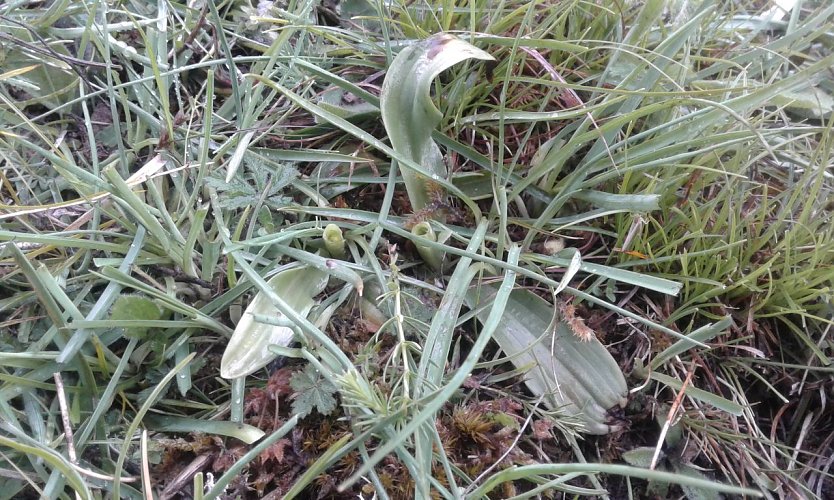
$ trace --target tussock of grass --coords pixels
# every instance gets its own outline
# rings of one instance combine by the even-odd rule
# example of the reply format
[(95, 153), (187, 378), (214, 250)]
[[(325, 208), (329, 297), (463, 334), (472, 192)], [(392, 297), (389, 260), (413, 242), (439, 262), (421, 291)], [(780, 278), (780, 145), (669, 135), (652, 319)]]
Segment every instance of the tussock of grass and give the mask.
[[(834, 247), (832, 154), (834, 5), (806, 0), (784, 16), (761, 1), (473, 2), (207, 2), (5, 3), (0, 13), (0, 498), (69, 497), (254, 498), (265, 495), (402, 498), (525, 498), (555, 494), (630, 496), (738, 494), (811, 498), (832, 497), (832, 342)], [(576, 330), (597, 335), (628, 377), (629, 405), (607, 416), (622, 430), (602, 437), (583, 437), (579, 421), (549, 407), (522, 383), (529, 367), (512, 365), (491, 338), (513, 285), (547, 297)], [(454, 34), (496, 58), (494, 63), (470, 62), (446, 70), (431, 87), (431, 99), (442, 115), (438, 127), (422, 131), (444, 154), (438, 170), (387, 137), (378, 106), (385, 73), (401, 49), (440, 31)], [(296, 344), (268, 347), (280, 360), (247, 377), (221, 379), (220, 358), (243, 312), (257, 293), (262, 303), (257, 321), (293, 332)], [(311, 310), (298, 313), (268, 282), (275, 274), (306, 264), (334, 278)], [(494, 309), (484, 314), (465, 308), (468, 289), (495, 281)], [(405, 192), (404, 178), (444, 170), (416, 208)]]

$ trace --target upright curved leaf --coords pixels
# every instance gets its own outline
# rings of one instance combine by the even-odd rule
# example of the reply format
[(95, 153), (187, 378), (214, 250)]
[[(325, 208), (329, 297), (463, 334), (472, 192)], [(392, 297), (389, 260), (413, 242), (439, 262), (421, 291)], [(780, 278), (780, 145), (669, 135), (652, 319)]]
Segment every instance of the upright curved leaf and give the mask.
[[(394, 150), (426, 168), (438, 178), (446, 177), (446, 169), (439, 148), (431, 138), (431, 134), (442, 118), (440, 111), (433, 104), (429, 91), (433, 81), (441, 72), (458, 63), (468, 59), (495, 60), (491, 55), (449, 34), (438, 34), (403, 49), (394, 60), (386, 75), (380, 97), (380, 105), (383, 122)], [(430, 202), (431, 180), (405, 167), (402, 172), (409, 198), (415, 212), (422, 209)]]

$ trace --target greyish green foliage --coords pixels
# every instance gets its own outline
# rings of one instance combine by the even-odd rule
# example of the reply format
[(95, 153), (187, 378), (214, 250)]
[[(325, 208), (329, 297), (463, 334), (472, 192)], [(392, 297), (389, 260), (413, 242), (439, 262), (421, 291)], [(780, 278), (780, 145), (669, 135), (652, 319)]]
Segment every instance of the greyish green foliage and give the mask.
[(447, 170), (440, 150), (432, 138), (432, 133), (443, 117), (433, 103), (429, 92), (435, 78), (443, 71), (461, 62), (471, 58), (486, 60), (494, 60), (490, 54), (449, 34), (439, 34), (404, 48), (393, 61), (384, 81), (380, 97), (381, 115), (394, 150), (423, 168), (425, 172), (414, 172), (408, 164), (401, 167), (403, 178), (412, 207), (416, 211), (422, 211), (437, 195), (431, 192), (438, 189), (437, 182), (447, 177)]
[[(608, 410), (626, 405), (627, 384), (616, 361), (596, 338), (581, 339), (571, 328), (563, 317), (547, 301), (526, 290), (516, 290), (512, 294), (493, 338), (515, 366), (526, 368), (525, 382), (534, 395), (541, 396), (544, 405), (567, 416), (578, 418), (583, 422), (581, 430), (593, 434), (604, 434), (617, 430), (617, 425), (609, 422)], [(496, 291), (492, 287), (485, 285), (467, 293), (467, 301), (471, 308), (480, 310), (478, 316), (481, 321), (486, 321)]]
[[(491, 497), (646, 495), (657, 485), (664, 495), (711, 499), (719, 495), (822, 498), (830, 487), (832, 405), (820, 405), (831, 384), (834, 269), (832, 126), (834, 3), (804, 0), (783, 13), (758, 0), (496, 2), (492, 1), (96, 2), (49, 1), (0, 4), (0, 498), (113, 498), (258, 496), (480, 499)], [(661, 443), (667, 456), (653, 471), (641, 459)], [(650, 417), (677, 400), (679, 409), (658, 425)], [(490, 306), (477, 308), (478, 290), (488, 291)], [(585, 440), (580, 431), (621, 431)], [(551, 345), (533, 343), (556, 328)]]
[[(292, 342), (294, 335), (291, 322), (273, 305), (265, 293), (257, 292), (252, 298), (240, 319), (224, 351), (220, 367), (220, 373), (223, 378), (232, 379), (247, 376), (264, 367), (278, 356), (267, 349), (271, 345), (286, 347)], [(316, 303), (316, 298), (324, 289), (328, 282), (328, 274), (310, 267), (304, 266), (293, 269), (283, 270), (271, 278), (266, 284), (274, 293), (284, 298), (289, 306), (302, 316), (306, 316)]]

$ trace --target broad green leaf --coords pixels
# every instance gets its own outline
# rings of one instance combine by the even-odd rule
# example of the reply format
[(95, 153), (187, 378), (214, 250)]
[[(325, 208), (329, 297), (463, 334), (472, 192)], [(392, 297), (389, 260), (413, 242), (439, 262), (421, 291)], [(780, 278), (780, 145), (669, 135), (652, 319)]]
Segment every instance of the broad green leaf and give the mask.
[(834, 112), (834, 98), (818, 87), (808, 87), (804, 89), (786, 92), (773, 96), (773, 102), (778, 106), (784, 106), (789, 112), (794, 114), (803, 118), (812, 118), (816, 120), (828, 120)]
[(626, 210), (636, 212), (647, 212), (659, 209), (660, 195), (654, 194), (645, 195), (635, 194), (614, 194), (591, 190), (580, 190), (573, 194), (573, 198), (590, 203), (597, 207), (612, 210)]
[(493, 184), (492, 175), (488, 172), (478, 171), (476, 172), (464, 172), (455, 175), (452, 180), (454, 184), (473, 200), (479, 200), (492, 198), (493, 194), (492, 190)]
[[(346, 91), (336, 88), (334, 88), (321, 93), (318, 104), (323, 108), (343, 118), (355, 120), (378, 115), (379, 111), (378, 107), (361, 99)], [(324, 122), (320, 118), (316, 118), (318, 123)]]
[[(113, 304), (110, 315), (110, 320), (140, 320), (155, 321), (162, 319), (162, 311), (154, 301), (148, 298), (137, 295), (122, 295)], [(142, 337), (148, 330), (149, 326), (133, 326), (124, 328), (127, 336), (133, 336)]]
[[(769, 104), (773, 106), (779, 106), (800, 117), (821, 120), (828, 120), (834, 111), (834, 98), (822, 89), (809, 83), (807, 87), (782, 92), (773, 96)], [(700, 80), (692, 83), (693, 87), (704, 89), (725, 89), (739, 91), (734, 83), (720, 80)], [(759, 89), (765, 87), (761, 82), (748, 80), (744, 82), (745, 88)]]
[[(520, 289), (512, 291), (499, 326), (492, 336), (516, 367), (533, 367), (527, 372), (525, 382), (527, 386), (536, 397), (540, 397), (547, 408), (562, 411), (564, 415), (575, 417), (583, 424), (585, 433), (604, 434), (615, 430), (608, 422), (608, 410), (616, 406), (625, 406), (627, 387), (624, 377), (617, 363), (603, 345), (595, 338), (585, 341), (580, 339), (566, 322), (560, 318), (552, 305), (529, 290)], [(479, 320), (483, 323), (490, 311), (490, 303), (496, 292), (494, 286), (484, 285), (477, 289), (470, 290), (467, 296), (467, 304), (474, 309)]]
[[(254, 315), (269, 315), (280, 318), (285, 316), (272, 305), (267, 295), (259, 291), (248, 306), (235, 329), (221, 360), (221, 376), (228, 379), (238, 378), (250, 374), (266, 365), (277, 356), (266, 348), (272, 344), (287, 346), (293, 338), (293, 331), (291, 327), (256, 322)], [(315, 303), (314, 298), (325, 289), (328, 279), (328, 274), (307, 266), (280, 272), (268, 281), (267, 285), (295, 311), (302, 316), (307, 316)]]
[[(441, 383), (445, 370), (448, 354), (452, 344), (453, 333), (460, 310), (465, 301), (467, 288), (473, 277), (470, 267), (472, 262), (472, 257), (462, 257), (458, 262), (452, 275), (449, 279), (445, 293), (440, 305), (433, 319), (423, 347), (423, 352), (418, 370), (418, 379), (428, 382), (418, 387), (417, 395), (421, 396)], [(467, 248), (467, 252), (474, 254), (483, 243), (487, 227), (486, 221), (482, 221), (479, 225)]]
[[(579, 270), (613, 280), (638, 286), (669, 295), (677, 295), (683, 285), (670, 280), (636, 272), (589, 262), (581, 262), (579, 266)], [(532, 254), (526, 257), (534, 261), (539, 261), (555, 265), (567, 267), (571, 265), (572, 259), (561, 256), (570, 252), (570, 249), (565, 249), (556, 256), (549, 256), (537, 254)]]
[[(681, 488), (688, 500), (721, 500), (723, 497), (719, 492), (694, 485), (681, 485)], [(711, 480), (695, 468), (689, 465), (682, 463), (673, 463), (675, 473), (706, 481)]]
[(357, 158), (361, 163), (356, 163), (348, 161), (331, 161), (319, 162), (309, 177), (310, 184), (315, 187), (318, 193), (326, 199), (331, 199), (354, 189), (360, 188), (372, 183), (383, 183), (387, 181), (387, 167), (382, 169), (372, 163), (372, 157), (366, 154)]
[(348, 266), (346, 262), (336, 259), (330, 259), (285, 245), (281, 244), (275, 244), (274, 248), (294, 260), (341, 280), (354, 286), (358, 294), (362, 296), (364, 284), (361, 277)]
[(349, 19), (364, 30), (378, 33), (381, 28), (381, 19), (377, 17), (377, 11), (374, 6), (374, 2), (367, 0), (343, 0), (340, 5), (340, 12), (342, 19)]
[[(64, 103), (80, 81), (78, 76), (67, 63), (51, 56), (41, 57), (33, 57), (27, 52), (13, 46), (2, 59), (3, 71), (0, 80), (5, 85), (10, 85), (19, 90), (23, 90), (28, 98), (17, 101), (18, 108), (22, 109), (30, 105), (41, 104), (49, 108), (55, 108)], [(70, 54), (61, 44), (51, 44), (51, 50), (58, 54), (69, 58)], [(15, 29), (13, 31), (28, 43), (36, 42), (28, 32)]]
[(647, 468), (651, 465), (651, 462), (655, 452), (655, 447), (639, 447), (630, 450), (623, 453), (622, 457), (624, 461), (633, 466)]
[(250, 425), (226, 421), (204, 420), (193, 418), (178, 417), (167, 415), (148, 415), (144, 420), (144, 424), (150, 429), (161, 432), (181, 432), (185, 433), (196, 432), (234, 437), (250, 445), (262, 438), (266, 434), (262, 430)]
[[(384, 80), (380, 98), (381, 113), (385, 127), (394, 150), (426, 168), (434, 178), (445, 178), (447, 173), (440, 150), (431, 137), (433, 131), (443, 117), (431, 100), (430, 88), (435, 78), (443, 71), (460, 62), (473, 58), (485, 60), (495, 60), (491, 55), (449, 34), (438, 34), (404, 49), (398, 54), (388, 71)], [(432, 181), (404, 166), (402, 174), (413, 209), (418, 211), (424, 208), (431, 200)]]

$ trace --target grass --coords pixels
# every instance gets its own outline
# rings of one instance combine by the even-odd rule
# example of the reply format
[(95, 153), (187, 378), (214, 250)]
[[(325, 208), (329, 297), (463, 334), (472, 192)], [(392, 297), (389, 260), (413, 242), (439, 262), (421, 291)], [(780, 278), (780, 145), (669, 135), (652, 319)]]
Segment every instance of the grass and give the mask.
[[(832, 497), (832, 347), (834, 248), (832, 156), (834, 5), (806, 0), (780, 16), (767, 1), (737, 0), (502, 2), (313, 2), (280, 3), (11, 2), (0, 10), (0, 498), (309, 498), (545, 498), (573, 496), (717, 498), (721, 495), (816, 498)], [(561, 379), (580, 373), (565, 393), (602, 395), (580, 381), (627, 381), (627, 404), (596, 421), (608, 434), (588, 435), (585, 415), (553, 402), (546, 371), (537, 374), (512, 345), (501, 318), (526, 293), (546, 297), (567, 329), (600, 340), (612, 361), (550, 360)], [(257, 331), (280, 331), (287, 343), (248, 338), (267, 366), (230, 380), (221, 377), (221, 360), (238, 323), (251, 302), (258, 302)], [(420, 66), (399, 74), (396, 54), (421, 47), (414, 42), (444, 31), (484, 51), (468, 61), (435, 44), (428, 51), (457, 59), (425, 77), (429, 95), (420, 95)], [(326, 289), (276, 285), (310, 270), (328, 276)], [(476, 307), (478, 290), (489, 284), (492, 305)], [(390, 108), (391, 95), (412, 109)]]

